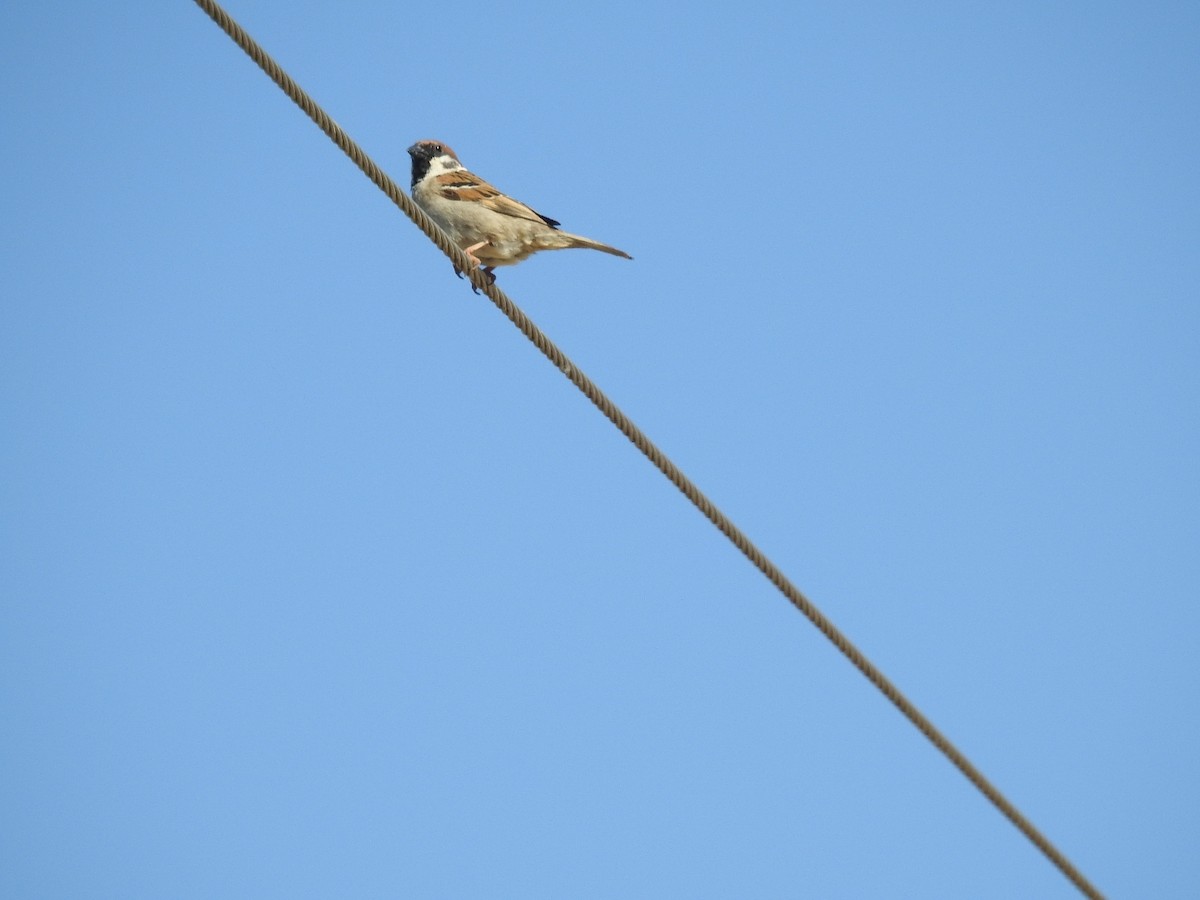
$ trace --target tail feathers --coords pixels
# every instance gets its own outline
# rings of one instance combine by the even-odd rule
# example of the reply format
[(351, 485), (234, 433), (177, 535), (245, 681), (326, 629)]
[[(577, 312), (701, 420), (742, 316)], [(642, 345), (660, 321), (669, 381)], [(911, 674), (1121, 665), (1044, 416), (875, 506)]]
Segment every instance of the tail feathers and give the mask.
[(548, 235), (550, 245), (546, 249), (584, 248), (598, 250), (616, 256), (628, 259), (633, 257), (621, 250), (606, 244), (581, 236), (561, 231), (555, 231)]

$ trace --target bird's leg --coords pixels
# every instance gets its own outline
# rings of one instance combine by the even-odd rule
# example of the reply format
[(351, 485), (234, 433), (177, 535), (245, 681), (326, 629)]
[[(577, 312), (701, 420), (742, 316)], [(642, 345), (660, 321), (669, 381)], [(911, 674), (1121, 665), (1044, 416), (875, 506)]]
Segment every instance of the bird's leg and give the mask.
[[(493, 273), (494, 266), (483, 266), (481, 260), (473, 254), (475, 251), (487, 245), (488, 241), (484, 240), (463, 249), (469, 260), (477, 267), (481, 268), (488, 280), (488, 284), (495, 284), (495, 277)], [(455, 267), (456, 274), (461, 278), (463, 274)], [(472, 285), (473, 292), (478, 294), (478, 289)]]
[(481, 261), (474, 255), (474, 251), (478, 250), (488, 244), (488, 240), (483, 240), (463, 249), (463, 251), (471, 262), (472, 262), (477, 266), (482, 266)]

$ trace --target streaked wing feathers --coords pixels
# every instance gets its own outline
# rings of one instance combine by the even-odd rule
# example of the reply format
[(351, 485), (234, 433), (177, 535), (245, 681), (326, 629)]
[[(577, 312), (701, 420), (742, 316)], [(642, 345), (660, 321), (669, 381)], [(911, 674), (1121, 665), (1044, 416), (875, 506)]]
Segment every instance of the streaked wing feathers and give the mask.
[(557, 229), (560, 223), (538, 213), (531, 208), (503, 194), (487, 182), (465, 169), (461, 169), (435, 176), (434, 182), (439, 186), (438, 193), (446, 199), (478, 202), (487, 208), (501, 214), (546, 224)]

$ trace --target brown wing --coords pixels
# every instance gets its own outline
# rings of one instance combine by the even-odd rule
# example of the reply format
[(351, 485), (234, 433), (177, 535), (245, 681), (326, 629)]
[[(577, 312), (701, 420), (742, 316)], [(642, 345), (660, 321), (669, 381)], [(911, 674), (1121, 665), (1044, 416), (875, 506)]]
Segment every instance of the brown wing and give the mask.
[(557, 228), (560, 223), (538, 213), (531, 208), (503, 194), (487, 182), (465, 169), (461, 169), (435, 176), (434, 182), (439, 186), (438, 193), (445, 198), (452, 200), (475, 201), (498, 213), (545, 224)]

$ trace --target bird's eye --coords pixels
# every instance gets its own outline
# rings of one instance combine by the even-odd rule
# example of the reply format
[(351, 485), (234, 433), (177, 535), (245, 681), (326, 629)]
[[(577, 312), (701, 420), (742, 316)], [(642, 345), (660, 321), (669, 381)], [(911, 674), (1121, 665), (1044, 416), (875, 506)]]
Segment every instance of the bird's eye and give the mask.
[(441, 144), (437, 144), (435, 143), (432, 148), (435, 152), (439, 154), (443, 152), (443, 148)]

